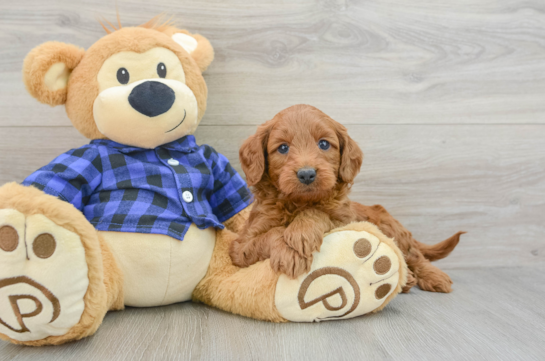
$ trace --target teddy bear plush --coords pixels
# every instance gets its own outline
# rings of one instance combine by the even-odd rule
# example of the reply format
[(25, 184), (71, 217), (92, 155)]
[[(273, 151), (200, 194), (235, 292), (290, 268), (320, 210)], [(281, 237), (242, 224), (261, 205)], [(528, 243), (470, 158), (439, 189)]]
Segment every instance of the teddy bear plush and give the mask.
[[(0, 337), (13, 343), (38, 346), (62, 343), (93, 335), (109, 310), (122, 310), (124, 306), (151, 307), (192, 300), (248, 317), (275, 322), (299, 321), (306, 322), (348, 318), (380, 310), (400, 291), (406, 280), (407, 270), (402, 254), (393, 242), (370, 223), (354, 223), (325, 234), (321, 251), (315, 254), (310, 271), (294, 279), (275, 273), (267, 260), (242, 269), (232, 265), (228, 252), (251, 207), (252, 196), (245, 183), (226, 158), (207, 145), (197, 145), (193, 134), (206, 110), (207, 90), (202, 73), (213, 60), (213, 50), (207, 38), (154, 20), (140, 26), (106, 29), (108, 33), (85, 51), (77, 46), (56, 42), (43, 43), (29, 53), (24, 63), (24, 81), (30, 94), (41, 102), (53, 106), (64, 104), (68, 116), (78, 131), (91, 140), (90, 144), (68, 151), (28, 177), (22, 184), (10, 183), (0, 187)], [(373, 272), (372, 263), (380, 257), (389, 257), (392, 265), (386, 274)]]

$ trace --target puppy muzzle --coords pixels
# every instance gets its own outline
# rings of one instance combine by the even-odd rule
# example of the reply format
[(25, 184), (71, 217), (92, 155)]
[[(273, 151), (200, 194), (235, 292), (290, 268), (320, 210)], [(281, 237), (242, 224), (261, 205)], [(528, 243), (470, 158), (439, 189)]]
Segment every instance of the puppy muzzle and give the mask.
[(313, 168), (309, 168), (305, 167), (298, 170), (297, 175), (298, 178), (301, 183), (308, 185), (312, 183), (316, 180), (316, 175), (317, 177), (316, 170)]

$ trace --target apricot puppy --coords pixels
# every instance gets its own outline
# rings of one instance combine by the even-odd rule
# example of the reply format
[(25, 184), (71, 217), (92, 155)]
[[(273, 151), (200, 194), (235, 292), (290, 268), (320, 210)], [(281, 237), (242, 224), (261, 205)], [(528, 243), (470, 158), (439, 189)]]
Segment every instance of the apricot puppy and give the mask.
[(385, 235), (394, 239), (401, 250), (411, 271), (405, 293), (416, 283), (425, 291), (450, 292), (452, 282), (450, 277), (429, 262), (447, 256), (458, 243), (461, 232), (438, 244), (431, 246), (417, 242), (408, 231), (380, 205), (369, 207), (351, 201), (348, 197), (350, 188), (361, 167), (363, 154), (356, 142), (348, 136), (346, 128), (319, 110), (309, 105), (295, 105), (284, 110), (258, 128), (257, 132), (245, 141), (239, 152), (242, 168), (246, 175), (248, 185), (253, 186), (255, 202), (245, 227), (231, 247), (230, 253), (233, 263), (241, 268), (269, 258), (273, 269), (294, 278), (310, 270), (313, 252), (319, 251), (324, 233), (354, 221), (368, 221), (377, 225)]

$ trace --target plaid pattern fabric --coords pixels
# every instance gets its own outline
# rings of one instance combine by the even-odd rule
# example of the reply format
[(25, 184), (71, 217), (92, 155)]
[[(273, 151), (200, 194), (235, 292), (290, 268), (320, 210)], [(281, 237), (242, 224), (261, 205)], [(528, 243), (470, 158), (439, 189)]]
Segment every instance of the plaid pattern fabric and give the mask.
[(35, 172), (24, 181), (22, 185), (33, 186), (70, 203), (83, 212), (85, 216), (98, 230), (164, 234), (182, 240), (192, 222), (200, 229), (211, 227), (223, 229), (222, 223), (249, 205), (254, 200), (243, 179), (232, 167), (226, 158), (207, 145), (197, 146), (193, 136), (188, 136), (153, 149), (145, 149), (127, 146), (108, 140), (94, 140), (89, 144), (59, 156), (48, 165)]

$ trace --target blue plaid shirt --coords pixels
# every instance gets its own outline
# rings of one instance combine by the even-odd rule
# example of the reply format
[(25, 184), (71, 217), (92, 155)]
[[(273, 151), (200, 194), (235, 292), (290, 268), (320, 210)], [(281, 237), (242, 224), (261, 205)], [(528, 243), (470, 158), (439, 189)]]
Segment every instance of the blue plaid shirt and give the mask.
[(54, 159), (51, 163), (32, 174), (22, 184), (34, 186), (49, 194), (73, 204), (98, 230), (165, 234), (182, 241), (192, 222), (200, 229), (211, 227), (224, 228), (223, 222), (242, 210), (252, 202), (252, 196), (241, 176), (234, 170), (226, 158), (207, 145), (197, 146), (194, 136), (188, 136), (153, 149), (145, 149), (123, 145), (109, 140), (94, 140), (89, 144), (70, 151)]

